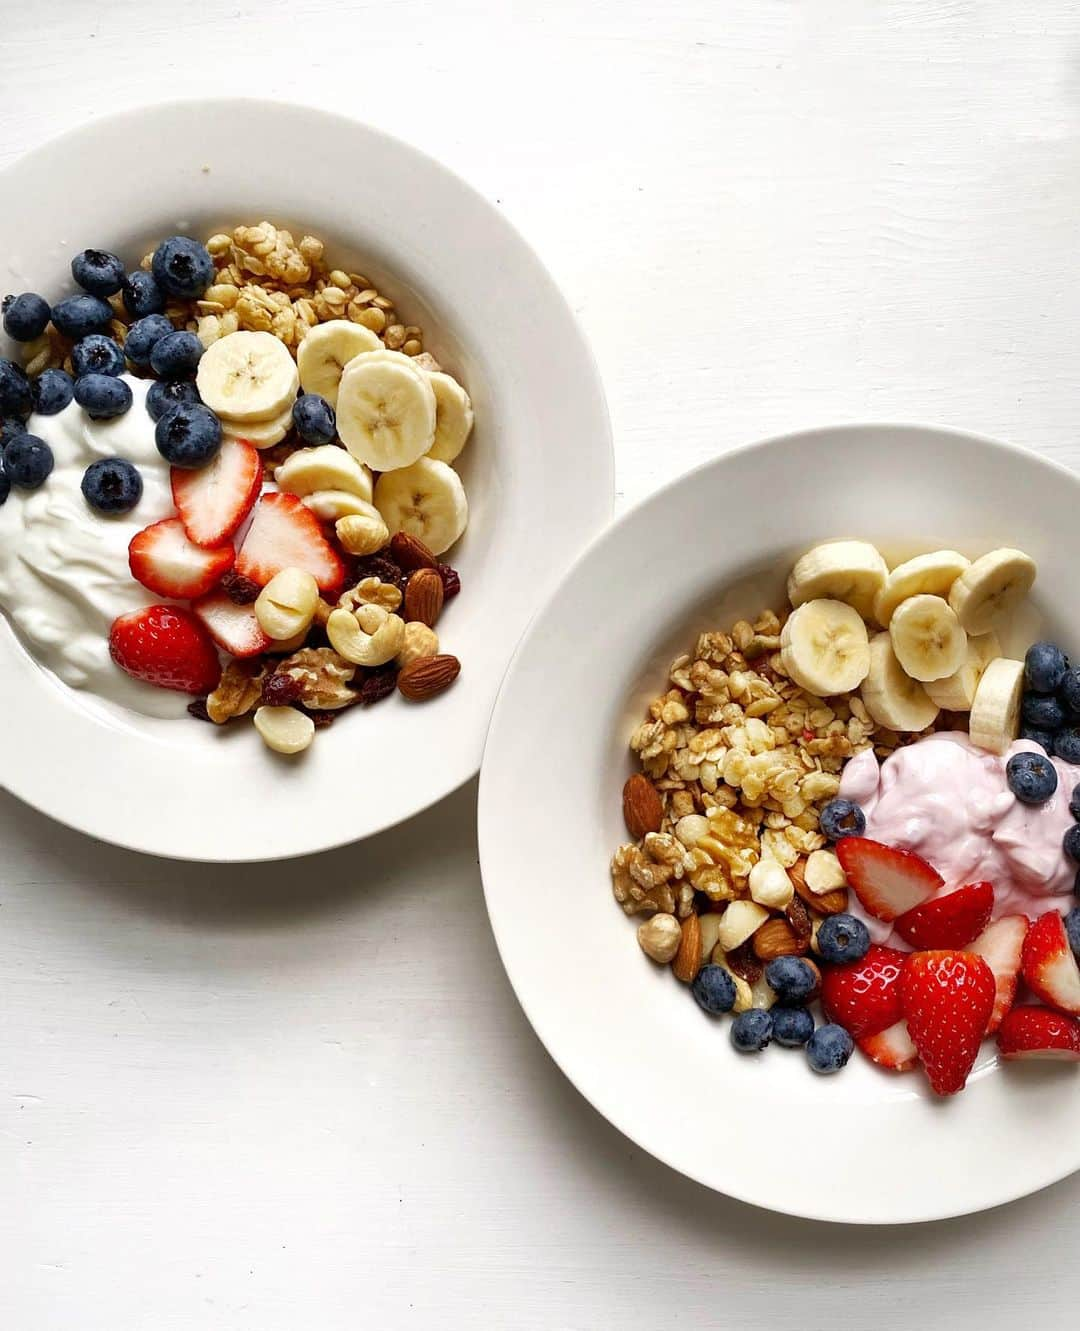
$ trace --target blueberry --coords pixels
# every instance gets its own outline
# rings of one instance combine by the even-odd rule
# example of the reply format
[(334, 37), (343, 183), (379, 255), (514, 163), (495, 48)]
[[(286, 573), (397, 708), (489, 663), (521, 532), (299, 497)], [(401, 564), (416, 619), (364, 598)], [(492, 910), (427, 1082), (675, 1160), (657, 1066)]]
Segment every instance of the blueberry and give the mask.
[(101, 332), (110, 322), (113, 312), (108, 303), (99, 297), (88, 294), (81, 294), (68, 297), (56, 304), (52, 311), (52, 322), (59, 331), (70, 338), (78, 340), (92, 333)]
[(0, 415), (25, 420), (31, 411), (32, 402), (30, 382), (25, 373), (20, 367), (10, 360), (0, 359)]
[(76, 343), (72, 350), (72, 364), (76, 378), (89, 374), (118, 375), (124, 371), (125, 365), (124, 353), (116, 342), (110, 337), (100, 334), (92, 334)]
[(871, 941), (868, 929), (860, 919), (846, 912), (841, 912), (825, 918), (819, 926), (817, 938), (817, 947), (823, 959), (830, 964), (844, 964), (860, 960), (866, 955)]
[(864, 813), (858, 805), (847, 799), (837, 798), (830, 801), (822, 810), (819, 817), (820, 832), (834, 843), (848, 836), (862, 837), (866, 829), (866, 821)]
[(1080, 821), (1080, 783), (1073, 788), (1069, 803), (1070, 812), (1074, 818)]
[(172, 323), (162, 314), (151, 314), (134, 322), (128, 330), (124, 348), (125, 356), (134, 364), (140, 366), (149, 366), (154, 346), (159, 340), (173, 332)]
[(1054, 753), (1064, 761), (1074, 765), (1080, 765), (1080, 728), (1071, 727), (1060, 730), (1054, 738)]
[(841, 1026), (834, 1024), (826, 1024), (814, 1031), (807, 1044), (807, 1057), (810, 1067), (816, 1072), (824, 1074), (835, 1073), (844, 1067), (850, 1058), (854, 1048), (854, 1042), (850, 1034)]
[(75, 381), (74, 398), (93, 420), (109, 420), (124, 414), (130, 409), (133, 399), (132, 390), (125, 380), (109, 375), (93, 373), (82, 376)]
[(1049, 731), (1030, 726), (1021, 727), (1020, 738), (1034, 742), (1040, 745), (1049, 756), (1054, 754), (1054, 737)]
[(43, 333), (51, 318), (51, 308), (41, 295), (29, 292), (5, 297), (2, 303), (4, 331), (15, 341), (26, 342), (33, 340)]
[(750, 1009), (737, 1015), (731, 1025), (730, 1038), (735, 1049), (744, 1053), (754, 1053), (763, 1050), (771, 1041), (773, 1030), (773, 1019), (769, 1011), (761, 1009)]
[(121, 289), (124, 306), (131, 318), (137, 320), (150, 314), (163, 312), (166, 304), (165, 296), (152, 274), (148, 271), (137, 269), (127, 275)]
[(1059, 687), (1058, 696), (1070, 712), (1080, 716), (1080, 667), (1074, 666), (1067, 671)]
[(1042, 754), (1025, 751), (1013, 755), (1006, 764), (1006, 777), (1009, 788), (1019, 801), (1028, 805), (1042, 805), (1054, 794), (1058, 784), (1057, 772), (1049, 758)]
[(158, 451), (170, 464), (181, 468), (192, 469), (202, 467), (216, 455), (221, 446), (222, 430), (218, 418), (204, 405), (182, 404), (169, 411), (159, 419), (155, 431), (155, 438)]
[(769, 962), (765, 969), (765, 980), (776, 994), (779, 1002), (783, 1004), (800, 1004), (809, 999), (817, 987), (818, 979), (815, 968), (804, 959), (792, 956), (780, 956)]
[(1030, 646), (1024, 658), (1025, 674), (1028, 687), (1038, 693), (1049, 694), (1057, 691), (1069, 667), (1069, 662), (1063, 651), (1055, 644), (1041, 640)]
[(14, 417), (0, 422), (0, 455), (9, 441), (20, 434), (25, 433), (26, 423)]
[(1080, 871), (1078, 871), (1074, 879), (1073, 891), (1076, 896), (1080, 897)]
[(1065, 708), (1058, 698), (1028, 691), (1024, 693), (1022, 704), (1022, 716), (1025, 723), (1036, 728), (1056, 732), (1064, 725), (1066, 718)]
[(1069, 943), (1074, 955), (1080, 958), (1080, 906), (1068, 912), (1063, 919)]
[(74, 393), (74, 379), (66, 371), (56, 368), (50, 368), (43, 371), (32, 383), (32, 398), (34, 411), (43, 415), (54, 415), (63, 410), (72, 400)]
[(124, 265), (117, 255), (98, 249), (87, 249), (74, 256), (71, 262), (72, 277), (83, 289), (95, 296), (107, 297), (120, 291), (125, 277)]
[(140, 473), (134, 465), (125, 459), (117, 457), (98, 459), (86, 469), (81, 484), (81, 490), (88, 504), (93, 508), (105, 514), (120, 514), (128, 512), (136, 506), (143, 492), (143, 483)]
[(701, 968), (691, 987), (692, 994), (702, 1009), (711, 1014), (717, 1014), (729, 1012), (734, 1004), (736, 996), (735, 983), (730, 973), (721, 966), (709, 964)]
[(2, 455), (0, 455), (0, 507), (4, 504), (9, 496), (11, 485), (10, 480), (4, 468), (3, 464)]
[(293, 423), (301, 439), (310, 445), (322, 445), (330, 443), (336, 438), (336, 417), (334, 409), (325, 399), (316, 394), (305, 394), (297, 399), (293, 407)]
[(48, 444), (36, 436), (24, 432), (9, 442), (5, 450), (3, 464), (11, 485), (23, 489), (34, 490), (41, 486), (53, 469), (54, 463), (53, 453)]
[(157, 421), (170, 410), (181, 404), (198, 404), (202, 401), (195, 383), (190, 381), (155, 381), (148, 391), (146, 399), (147, 411), (153, 420)]
[(152, 259), (152, 273), (159, 286), (168, 294), (183, 298), (194, 298), (200, 296), (211, 283), (215, 274), (213, 262), (209, 253), (199, 242), (185, 236), (173, 236), (157, 247)]
[(806, 1007), (791, 1007), (789, 1008), (778, 1008), (773, 1011), (773, 1036), (777, 1043), (784, 1047), (793, 1048), (805, 1045), (814, 1032), (814, 1018)]
[(154, 343), (150, 357), (151, 369), (161, 378), (172, 380), (187, 378), (195, 371), (203, 351), (202, 343), (194, 333), (186, 331), (169, 332)]
[[(1067, 829), (1063, 841), (1063, 848), (1066, 855), (1075, 862), (1080, 864), (1080, 822)], [(7, 461), (7, 453), (5, 453), (5, 464)], [(11, 447), (9, 444), (9, 452)]]

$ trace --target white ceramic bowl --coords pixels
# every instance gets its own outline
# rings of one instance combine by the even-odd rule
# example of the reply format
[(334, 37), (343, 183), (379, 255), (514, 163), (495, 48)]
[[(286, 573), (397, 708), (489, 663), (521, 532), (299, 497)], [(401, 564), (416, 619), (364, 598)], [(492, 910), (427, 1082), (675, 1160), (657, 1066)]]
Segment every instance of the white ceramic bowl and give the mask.
[(854, 426), (795, 434), (734, 452), (681, 479), (624, 517), (591, 545), (532, 623), (514, 657), (494, 712), (481, 777), (479, 819), (481, 864), (489, 911), (506, 970), (530, 1021), (566, 1074), (602, 1114), (643, 1148), (682, 1172), (722, 1192), (775, 1210), (841, 1222), (905, 1222), (976, 1211), (1036, 1190), (1080, 1168), (1080, 1074), (1063, 1064), (997, 1066), (988, 1043), (965, 1092), (946, 1103), (933, 1099), (919, 1074), (892, 1077), (856, 1055), (841, 1076), (813, 1076), (800, 1053), (775, 1048), (756, 1058), (735, 1054), (726, 1025), (703, 1016), (683, 987), (645, 959), (611, 892), (608, 865), (613, 849), (625, 839), (619, 790), (632, 768), (626, 742), (648, 699), (663, 688), (669, 662), (699, 631), (782, 601), (784, 578), (794, 555), (822, 537), (865, 535), (896, 556), (947, 545), (975, 555), (1002, 543), (1023, 547), (1040, 563), (1032, 603), (1046, 632), (1076, 649), (1078, 608), (1073, 532), (1080, 505), (1079, 478), (1031, 453), (970, 435), (906, 426)]
[(54, 299), (71, 290), (70, 256), (87, 245), (114, 249), (134, 266), (152, 242), (176, 231), (202, 236), (238, 222), (267, 219), (321, 236), (341, 267), (369, 273), (409, 320), (424, 327), (427, 347), (468, 386), (476, 408), (476, 430), (461, 463), (472, 512), (467, 536), (446, 556), (460, 569), (464, 589), (439, 624), (445, 647), (463, 660), (462, 676), (452, 689), (428, 705), (410, 705), (398, 697), (341, 718), (299, 761), (284, 761), (266, 751), (249, 725), (227, 736), (195, 722), (155, 720), (112, 708), (62, 685), (33, 661), (5, 623), (0, 630), (5, 715), (0, 779), (13, 793), (50, 815), (107, 841), (175, 857), (229, 861), (295, 856), (370, 835), (427, 807), (477, 772), (490, 708), (514, 644), (547, 587), (610, 514), (613, 489), (609, 423), (595, 366), (574, 318), (537, 257), (494, 207), (436, 161), (372, 128), (314, 110), (268, 102), (223, 100), (159, 105), (93, 123), (32, 153), (3, 174), (3, 197), (14, 203), (0, 214), (0, 290), (34, 289)]

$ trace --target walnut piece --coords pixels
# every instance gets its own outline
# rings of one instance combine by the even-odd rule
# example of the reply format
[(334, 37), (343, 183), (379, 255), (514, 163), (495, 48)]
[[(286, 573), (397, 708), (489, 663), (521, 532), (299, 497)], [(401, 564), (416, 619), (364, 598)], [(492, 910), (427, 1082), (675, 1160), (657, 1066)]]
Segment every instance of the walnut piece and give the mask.
[(279, 668), (279, 673), (287, 673), (301, 685), (299, 701), (306, 707), (316, 710), (331, 710), (345, 707), (359, 701), (359, 694), (348, 686), (355, 674), (355, 666), (330, 648), (304, 648), (285, 659)]
[(214, 723), (220, 725), (235, 717), (247, 714), (258, 704), (267, 667), (263, 662), (246, 660), (233, 660), (226, 666), (216, 689), (207, 697), (206, 706), (207, 714)]
[(376, 575), (363, 578), (355, 587), (343, 592), (338, 601), (338, 607), (354, 612), (365, 604), (375, 604), (389, 612), (396, 611), (402, 602), (402, 592), (396, 585), (381, 581)]

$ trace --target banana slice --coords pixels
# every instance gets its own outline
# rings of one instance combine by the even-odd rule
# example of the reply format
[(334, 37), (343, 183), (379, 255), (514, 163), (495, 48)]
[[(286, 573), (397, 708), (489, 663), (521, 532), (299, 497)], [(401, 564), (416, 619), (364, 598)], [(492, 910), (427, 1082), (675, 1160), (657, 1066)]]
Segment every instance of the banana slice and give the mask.
[(436, 417), (435, 442), (426, 455), (435, 460), (452, 463), (462, 451), (472, 430), (474, 417), (470, 399), (464, 388), (448, 374), (437, 372), (428, 375), (436, 400)]
[(970, 565), (970, 560), (958, 552), (951, 550), (940, 550), (918, 556), (896, 566), (889, 574), (884, 587), (875, 600), (873, 612), (876, 621), (887, 628), (893, 612), (901, 602), (922, 593), (946, 598), (953, 583)]
[(341, 490), (332, 489), (316, 491), (303, 496), (303, 503), (322, 521), (335, 523), (343, 517), (360, 516), (370, 516), (372, 512), (372, 505), (358, 494)]
[(976, 560), (957, 579), (949, 592), (949, 602), (965, 630), (971, 634), (983, 634), (1015, 608), (1031, 588), (1036, 576), (1036, 564), (1028, 555), (1017, 549), (1004, 548), (992, 551)]
[(781, 661), (789, 676), (801, 687), (813, 694), (824, 697), (850, 691), (856, 688), (866, 675), (869, 664), (867, 629), (858, 611), (849, 605), (835, 599), (815, 599), (799, 606), (786, 622), (781, 637)]
[(898, 732), (920, 732), (935, 720), (939, 709), (928, 696), (921, 683), (911, 678), (903, 668), (894, 651), (890, 634), (884, 632), (874, 635), (869, 644), (869, 669), (860, 691), (863, 702), (872, 718), (881, 725)]
[(301, 497), (320, 491), (348, 491), (369, 503), (372, 498), (372, 478), (368, 469), (343, 448), (333, 443), (300, 449), (290, 455), (275, 471), (274, 479), (279, 489)]
[(336, 408), (340, 381), (344, 367), (357, 355), (382, 349), (383, 345), (376, 334), (362, 325), (346, 320), (333, 320), (311, 327), (300, 344), (297, 353), (297, 360), (300, 384), (305, 393), (319, 394)]
[(890, 619), (889, 628), (894, 653), (908, 675), (921, 682), (945, 678), (960, 668), (966, 658), (967, 636), (947, 601), (937, 595), (921, 594), (906, 599), (897, 606)]
[(196, 383), (203, 402), (221, 418), (236, 422), (267, 421), (292, 407), (299, 384), (297, 366), (288, 350), (278, 338), (267, 332), (237, 331), (218, 339), (205, 350), (199, 362)]
[(392, 535), (402, 531), (423, 541), (435, 555), (442, 554), (461, 536), (468, 522), (468, 506), (464, 488), (458, 475), (447, 463), (422, 457), (410, 467), (383, 473), (375, 484), (374, 502)]
[(970, 711), (980, 679), (987, 666), (1002, 654), (997, 634), (991, 633), (968, 638), (965, 661), (956, 672), (944, 678), (924, 684), (927, 695), (943, 710), (961, 712)]
[(787, 589), (790, 602), (794, 608), (814, 599), (829, 599), (843, 602), (855, 608), (865, 620), (872, 617), (875, 598), (884, 586), (888, 575), (887, 565), (878, 550), (867, 542), (856, 540), (834, 540), (815, 546), (800, 557), (789, 575)]
[(1024, 678), (1023, 662), (1000, 657), (988, 665), (983, 673), (976, 690), (969, 717), (969, 735), (972, 743), (981, 748), (1001, 755), (1018, 736), (1020, 727), (1020, 715)]
[(238, 422), (222, 419), (223, 438), (235, 440), (243, 440), (251, 444), (257, 449), (266, 449), (278, 443), (286, 436), (292, 425), (292, 405), (290, 404), (283, 412), (267, 421)]
[(410, 358), (400, 352), (382, 350), (361, 354), (350, 361), (342, 376), (337, 401), (337, 425), (339, 436), (355, 458), (382, 472), (410, 466), (428, 452), (434, 442), (437, 416), (435, 393), (428, 375), (414, 366)]

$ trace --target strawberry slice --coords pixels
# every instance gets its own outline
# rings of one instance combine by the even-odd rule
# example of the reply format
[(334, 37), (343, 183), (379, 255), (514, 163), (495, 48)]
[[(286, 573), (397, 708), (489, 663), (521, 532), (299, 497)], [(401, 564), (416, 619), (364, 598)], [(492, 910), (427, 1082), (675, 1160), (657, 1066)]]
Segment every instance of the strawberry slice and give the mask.
[(190, 542), (180, 519), (174, 518), (158, 522), (136, 534), (129, 544), (129, 568), (135, 579), (155, 594), (180, 599), (190, 599), (203, 595), (216, 585), (222, 576), (233, 565), (235, 553), (231, 545), (213, 549), (205, 549)]
[(192, 603), (192, 610), (218, 645), (236, 657), (244, 658), (258, 655), (271, 645), (271, 641), (259, 624), (251, 604), (238, 605), (223, 591), (215, 591)]
[(1032, 1059), (1080, 1061), (1080, 1022), (1070, 1017), (1040, 1006), (1022, 1006), (1014, 1008), (1005, 1018), (997, 1035), (999, 1052), (1004, 1060)]
[(890, 847), (865, 837), (846, 837), (836, 844), (835, 850), (850, 883), (864, 909), (881, 920), (890, 922), (933, 896), (943, 884), (943, 879), (928, 863), (915, 853)]
[(171, 486), (174, 503), (189, 539), (198, 545), (212, 548), (221, 545), (234, 534), (256, 501), (263, 484), (263, 465), (258, 453), (249, 443), (227, 439), (213, 460), (200, 469), (171, 469)]
[(902, 1019), (886, 1029), (872, 1036), (863, 1036), (857, 1040), (858, 1047), (866, 1056), (879, 1065), (895, 1071), (908, 1071), (914, 1066), (918, 1059), (917, 1051), (908, 1031), (906, 1022)]
[(313, 574), (321, 591), (330, 592), (338, 589), (343, 581), (345, 572), (343, 563), (326, 539), (315, 516), (297, 496), (273, 492), (264, 495), (255, 509), (253, 520), (241, 546), (235, 565), (237, 572), (264, 587), (275, 574), (288, 567), (298, 568)]
[(821, 999), (824, 1010), (829, 1019), (843, 1026), (856, 1040), (877, 1034), (894, 1025), (902, 1016), (899, 982), (908, 954), (885, 946), (872, 945), (861, 960), (843, 965), (829, 967), (822, 972)]
[(985, 960), (976, 954), (952, 950), (937, 950), (911, 954), (901, 977), (900, 988), (903, 1011), (911, 1037), (935, 1093), (944, 1096), (958, 1093), (966, 1084), (994, 1005), (996, 987), (993, 973)]
[(983, 957), (991, 968), (996, 982), (995, 1002), (986, 1033), (992, 1034), (999, 1029), (1003, 1019), (1014, 1003), (1020, 973), (1022, 948), (1029, 926), (1029, 919), (1023, 913), (999, 917), (965, 949)]
[(109, 637), (110, 654), (118, 667), (134, 678), (155, 686), (184, 693), (206, 694), (216, 687), (222, 672), (218, 655), (203, 626), (186, 609), (165, 605), (151, 605), (120, 616), (111, 625)]
[(1038, 998), (1048, 1005), (1068, 1014), (1080, 1014), (1080, 969), (1072, 952), (1061, 915), (1055, 910), (1050, 910), (1038, 918), (1030, 928), (1024, 941), (1021, 960), (1023, 978)]
[(935, 897), (904, 913), (895, 920), (895, 927), (900, 936), (918, 950), (948, 949), (963, 948), (985, 929), (991, 917), (994, 901), (994, 891), (990, 882), (982, 881), (961, 888), (944, 896)]

